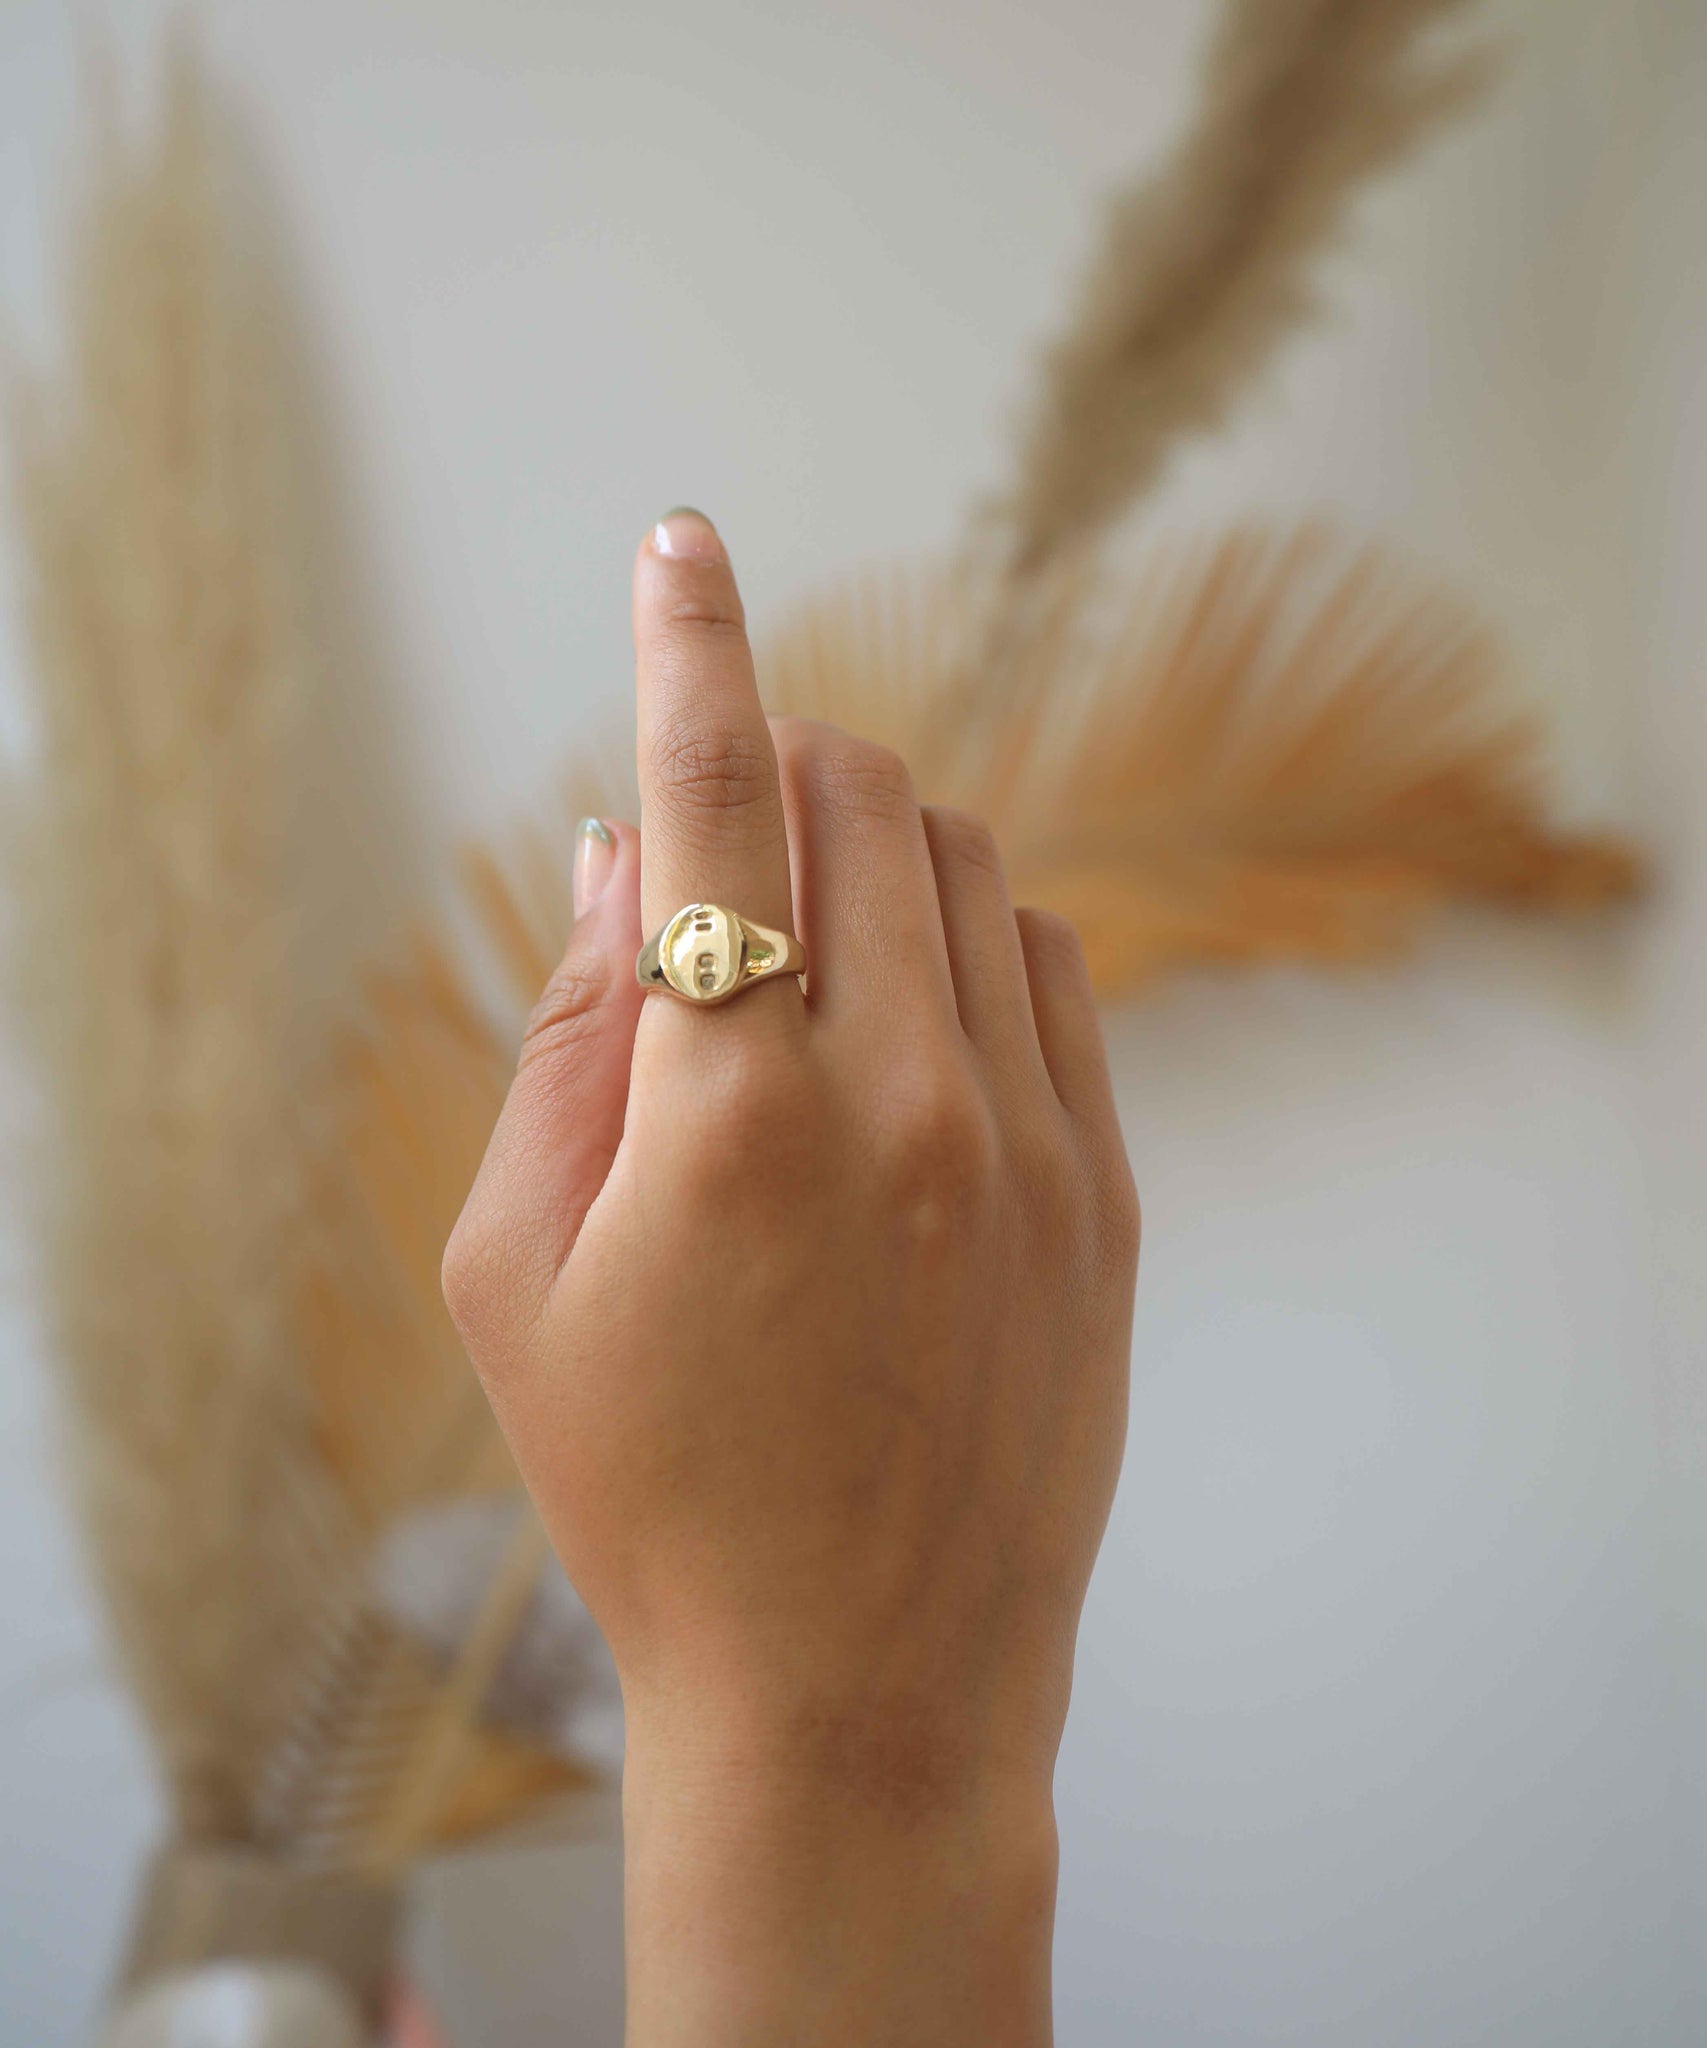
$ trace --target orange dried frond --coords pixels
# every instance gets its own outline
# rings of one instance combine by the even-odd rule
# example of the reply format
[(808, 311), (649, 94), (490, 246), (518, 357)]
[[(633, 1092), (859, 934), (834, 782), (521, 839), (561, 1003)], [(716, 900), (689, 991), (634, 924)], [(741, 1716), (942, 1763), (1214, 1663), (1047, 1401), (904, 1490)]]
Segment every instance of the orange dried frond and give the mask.
[(1624, 898), (1639, 884), (1639, 862), (1619, 840), (1561, 832), (1549, 815), (1541, 725), (1513, 707), (1499, 643), (1465, 603), (1405, 576), (1382, 554), (1307, 528), (1281, 533), (1238, 529), (1203, 549), (1158, 555), (1112, 618), (1080, 586), (1038, 606), (999, 692), (982, 693), (955, 665), (971, 637), (965, 593), (949, 580), (864, 586), (813, 605), (777, 641), (762, 672), (771, 698), (886, 741), (910, 759), (925, 794), (982, 810), (998, 828), (1016, 897), (1063, 910), (1081, 927), (1101, 989), (1118, 993), (1175, 961), (1367, 960), (1409, 943), (1427, 911), (1452, 898), (1481, 898), (1524, 908), (1578, 909)]
[[(441, 945), (419, 939), (406, 965), (369, 982), (365, 1023), (344, 1040), (333, 1063), (316, 1194), (321, 1255), (310, 1272), (300, 1307), (325, 1459), (359, 1524), (375, 1542), (412, 1511), (473, 1494), (516, 1489), (520, 1483), (440, 1295), (441, 1255), (483, 1155), (514, 1070), (513, 1040), (484, 1013), (471, 972)], [(321, 1854), (398, 1868), (426, 1842), (485, 1832), (592, 1778), (586, 1767), (486, 1725), (482, 1702), (510, 1629), (507, 1609), (458, 1683), (438, 1679), (425, 1655), (377, 1611), (366, 1615), (362, 1653), (330, 1679), (332, 1707), (319, 1776), (332, 1790), (318, 1821)], [(503, 965), (518, 1002), (531, 1000), (557, 957), (568, 922), (568, 853), (535, 831), (505, 860), (479, 852), (468, 859), (469, 889), (492, 953)], [(544, 1562), (526, 1561), (527, 1585)]]
[(424, 1496), (514, 1482), (485, 1403), (442, 1302), (439, 1277), (443, 1248), (471, 1184), (507, 1087), (510, 1058), (443, 953), (422, 942), (410, 967), (371, 984), (368, 1028), (345, 1043), (337, 1069), (320, 1189), (325, 1255), (312, 1276), (304, 1308), (327, 1457), (367, 1527), (375, 1526)]
[(436, 1818), (432, 1839), (439, 1845), (457, 1845), (477, 1840), (521, 1821), (549, 1802), (598, 1785), (598, 1772), (558, 1752), (542, 1748), (487, 1724), (472, 1730), (469, 1753)]

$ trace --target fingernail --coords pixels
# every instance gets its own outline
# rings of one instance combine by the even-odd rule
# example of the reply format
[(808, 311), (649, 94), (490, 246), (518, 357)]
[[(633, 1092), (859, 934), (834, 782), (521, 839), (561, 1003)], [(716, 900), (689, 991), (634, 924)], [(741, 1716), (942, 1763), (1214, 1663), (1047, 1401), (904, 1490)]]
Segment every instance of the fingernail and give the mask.
[(572, 907), (576, 920), (585, 915), (601, 897), (614, 869), (616, 857), (616, 839), (609, 827), (600, 818), (588, 817), (581, 820), (577, 828), (572, 870)]
[(652, 550), (660, 556), (707, 562), (719, 562), (726, 559), (726, 552), (714, 526), (704, 514), (691, 507), (681, 506), (670, 509), (654, 526), (651, 537)]

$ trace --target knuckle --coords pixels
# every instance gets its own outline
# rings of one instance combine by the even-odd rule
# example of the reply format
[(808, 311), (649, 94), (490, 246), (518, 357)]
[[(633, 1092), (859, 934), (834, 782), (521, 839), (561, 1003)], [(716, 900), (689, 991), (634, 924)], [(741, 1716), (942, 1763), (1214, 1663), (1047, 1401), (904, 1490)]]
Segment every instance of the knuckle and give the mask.
[(1112, 1279), (1130, 1276), (1136, 1270), (1141, 1224), (1139, 1201), (1130, 1164), (1117, 1132), (1111, 1141), (1086, 1141), (1065, 1115), (1045, 1117), (1010, 1136), (1007, 1150), (1013, 1172), (1037, 1231), (1050, 1240), (1072, 1246), (1096, 1274)]
[(1095, 1174), (1093, 1192), (1098, 1240), (1108, 1265), (1119, 1273), (1135, 1273), (1139, 1259), (1142, 1231), (1141, 1203), (1131, 1167), (1123, 1147), (1117, 1144)]
[(975, 814), (947, 807), (933, 807), (930, 814), (932, 837), (945, 859), (990, 878), (1005, 881), (1004, 866), (996, 836), (987, 821)]
[(697, 564), (678, 558), (657, 597), (652, 615), (653, 634), (665, 640), (678, 636), (694, 642), (729, 637), (744, 641), (746, 629), (744, 611), (736, 580), (722, 564)]
[(650, 743), (650, 765), (656, 781), (669, 790), (671, 799), (684, 810), (716, 814), (771, 813), (777, 804), (775, 773), (769, 746), (756, 735), (737, 729), (709, 732), (698, 726), (666, 725)]
[(1070, 1212), (1083, 1183), (1082, 1169), (1064, 1119), (1060, 1114), (1044, 1114), (1010, 1136), (1008, 1148), (1015, 1179), (1036, 1212), (1047, 1220)]
[(440, 1276), (441, 1293), (453, 1322), (460, 1331), (475, 1308), (478, 1287), (476, 1276), (478, 1262), (465, 1211), (450, 1235), (442, 1254)]
[[(800, 1187), (836, 1146), (826, 1126), (822, 1103), (795, 1062), (777, 1052), (743, 1046), (732, 1047), (728, 1057), (698, 1068), (690, 1091), (667, 1119), (676, 1142), (671, 1146), (671, 1181), (692, 1210), (727, 1218), (733, 1213), (798, 1203)], [(754, 1103), (765, 1103), (765, 1116), (754, 1117)]]
[(767, 720), (779, 758), (800, 756), (819, 740), (836, 735), (836, 729), (822, 722), (798, 713), (772, 713)]
[(441, 1261), (441, 1292), (452, 1320), (471, 1356), (478, 1358), (498, 1312), (510, 1297), (514, 1256), (509, 1232), (472, 1200), (464, 1209), (447, 1242)]
[(855, 819), (889, 822), (909, 816), (917, 808), (912, 777), (902, 757), (887, 746), (831, 731), (806, 743), (804, 750), (815, 799)]
[(714, 597), (685, 593), (664, 603), (656, 620), (660, 658), (674, 661), (701, 660), (707, 648), (727, 643), (740, 649), (748, 645), (745, 621), (738, 604), (727, 604)]
[(994, 1183), (999, 1149), (993, 1117), (979, 1090), (967, 1077), (936, 1067), (897, 1088), (892, 1112), (885, 1124), (880, 1151), (887, 1177), (902, 1204), (925, 1203), (956, 1211), (976, 1204)]
[(659, 1021), (672, 1027), (664, 1066), (648, 1077), (649, 1088), (669, 1104), (669, 1121), (700, 1132), (707, 1120), (727, 1128), (730, 1139), (761, 1150), (772, 1141), (774, 1121), (813, 1114), (821, 1090), (797, 992), (787, 983), (754, 989), (728, 1004), (688, 1020), (673, 1003)]
[(1078, 971), (1085, 968), (1085, 957), (1082, 939), (1076, 925), (1061, 913), (1033, 906), (1024, 906), (1018, 913), (1028, 948), (1041, 956)]

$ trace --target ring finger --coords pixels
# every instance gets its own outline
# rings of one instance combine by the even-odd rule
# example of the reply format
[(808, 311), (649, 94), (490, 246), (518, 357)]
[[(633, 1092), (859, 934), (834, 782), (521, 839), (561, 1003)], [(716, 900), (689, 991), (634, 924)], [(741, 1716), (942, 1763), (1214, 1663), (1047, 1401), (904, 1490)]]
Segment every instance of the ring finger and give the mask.
[(953, 977), (956, 1006), (964, 1033), (996, 1070), (1016, 1079), (1044, 1084), (1047, 1077), (1027, 982), (1025, 957), (997, 843), (987, 823), (964, 812), (929, 805), (923, 813)]

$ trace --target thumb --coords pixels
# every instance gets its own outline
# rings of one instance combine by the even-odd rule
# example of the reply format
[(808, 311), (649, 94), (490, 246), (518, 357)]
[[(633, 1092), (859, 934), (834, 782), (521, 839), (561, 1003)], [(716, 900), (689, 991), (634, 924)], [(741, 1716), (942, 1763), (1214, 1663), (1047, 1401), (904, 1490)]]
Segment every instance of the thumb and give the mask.
[(529, 1018), (514, 1079), (477, 1178), (445, 1253), (442, 1279), (447, 1304), (477, 1364), (487, 1343), (533, 1323), (607, 1175), (624, 1127), (633, 1044), (643, 996), (633, 968), (641, 941), (639, 835), (632, 826), (585, 819), (578, 833), (575, 862), (576, 921), (564, 956)]

